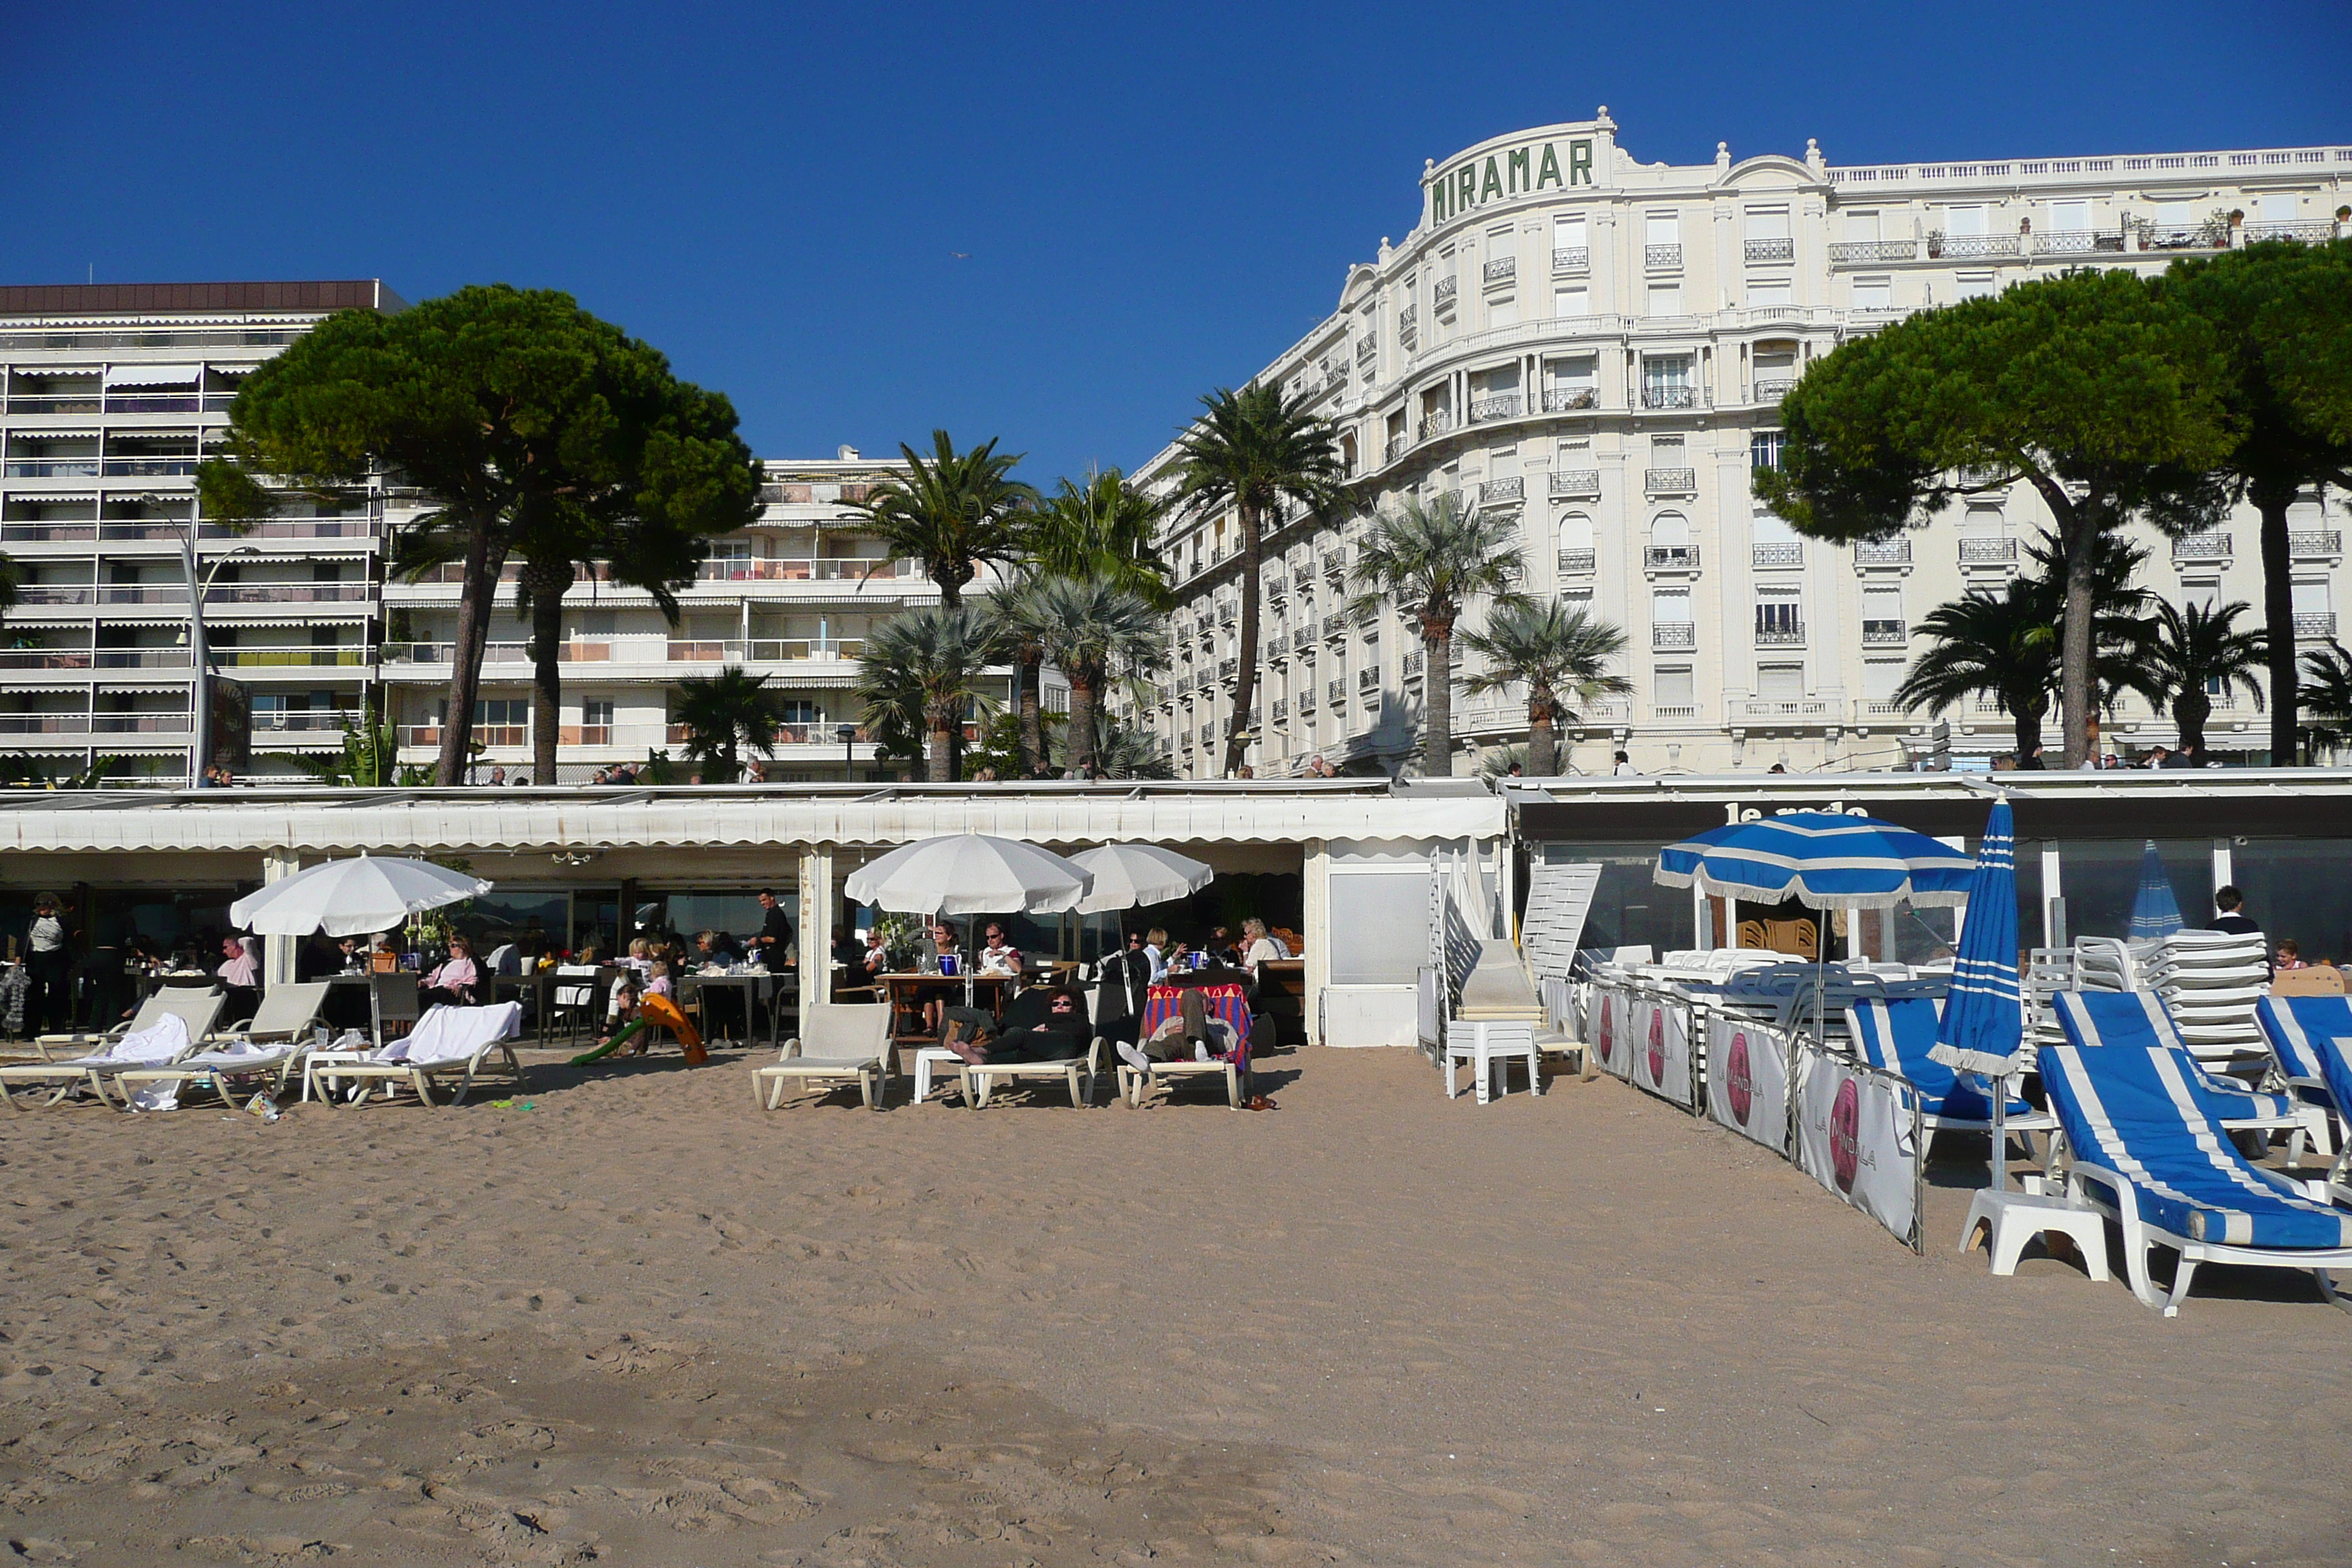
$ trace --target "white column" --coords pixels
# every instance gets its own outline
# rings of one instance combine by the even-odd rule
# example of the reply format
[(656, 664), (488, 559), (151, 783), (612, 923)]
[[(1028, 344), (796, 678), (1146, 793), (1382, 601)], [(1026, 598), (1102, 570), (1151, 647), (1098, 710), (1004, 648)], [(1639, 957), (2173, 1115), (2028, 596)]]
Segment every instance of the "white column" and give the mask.
[(1304, 981), (1303, 1012), (1308, 1039), (1320, 1045), (1321, 994), (1329, 984), (1331, 929), (1329, 914), (1329, 846), (1327, 840), (1310, 839), (1305, 844), (1303, 902)]
[[(264, 936), (264, 988), (293, 983), (296, 973), (296, 957), (301, 939), (281, 936)], [(263, 879), (266, 886), (294, 875), (301, 868), (299, 854), (291, 849), (272, 849), (265, 851), (263, 858)]]
[(833, 852), (828, 845), (806, 847), (798, 859), (797, 884), (802, 1014), (804, 1027), (810, 1007), (831, 1001), (832, 930), (834, 912)]

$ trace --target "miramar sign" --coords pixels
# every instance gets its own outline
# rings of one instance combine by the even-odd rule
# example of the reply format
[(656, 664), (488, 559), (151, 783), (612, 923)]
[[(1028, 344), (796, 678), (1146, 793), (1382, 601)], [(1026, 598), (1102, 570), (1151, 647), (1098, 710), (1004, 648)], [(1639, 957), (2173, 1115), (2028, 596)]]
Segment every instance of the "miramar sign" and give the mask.
[(1424, 179), (1432, 226), (1443, 224), (1490, 203), (1544, 190), (1593, 184), (1593, 137), (1580, 137), (1560, 142), (1533, 142), (1468, 160)]

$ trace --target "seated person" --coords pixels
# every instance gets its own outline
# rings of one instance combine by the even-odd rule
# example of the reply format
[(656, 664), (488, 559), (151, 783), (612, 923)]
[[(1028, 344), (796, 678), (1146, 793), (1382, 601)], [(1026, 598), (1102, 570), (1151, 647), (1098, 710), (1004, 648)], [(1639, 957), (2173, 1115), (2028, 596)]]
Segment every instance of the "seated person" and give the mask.
[(978, 1008), (949, 1007), (940, 1044), (965, 1061), (977, 1065), (1062, 1060), (1085, 1055), (1093, 1036), (1083, 996), (1074, 986), (1057, 986), (1045, 993), (1045, 1014), (1034, 1026), (1004, 1027)]
[(729, 933), (713, 930), (704, 930), (698, 934), (696, 941), (696, 955), (701, 963), (734, 965), (743, 962), (742, 954), (734, 938)]
[(451, 937), (448, 959), (426, 976), (418, 999), (422, 1005), (475, 1005), (483, 982), (468, 940), (461, 935)]
[(1245, 945), (1242, 956), (1243, 966), (1254, 969), (1260, 963), (1293, 956), (1281, 940), (1271, 935), (1264, 920), (1253, 917), (1243, 921), (1243, 931)]
[(231, 935), (222, 940), (223, 961), (215, 972), (221, 982), (225, 998), (219, 1016), (224, 1021), (238, 1024), (251, 1019), (258, 1008), (261, 984), (260, 961), (256, 940)]
[(2300, 956), (2299, 943), (2295, 939), (2282, 939), (2277, 944), (2273, 970), (2282, 972), (2304, 969), (2310, 966)]
[[(962, 958), (953, 928), (941, 921), (933, 923), (929, 929), (930, 945), (918, 955), (918, 972), (926, 974), (940, 974), (962, 971)], [(936, 996), (924, 1001), (921, 1007), (924, 1033), (937, 1033), (942, 1028), (943, 1003)]]
[(1022, 954), (1009, 944), (1004, 928), (999, 921), (990, 921), (985, 929), (985, 945), (975, 957), (975, 973), (982, 975), (1019, 976), (1023, 969)]

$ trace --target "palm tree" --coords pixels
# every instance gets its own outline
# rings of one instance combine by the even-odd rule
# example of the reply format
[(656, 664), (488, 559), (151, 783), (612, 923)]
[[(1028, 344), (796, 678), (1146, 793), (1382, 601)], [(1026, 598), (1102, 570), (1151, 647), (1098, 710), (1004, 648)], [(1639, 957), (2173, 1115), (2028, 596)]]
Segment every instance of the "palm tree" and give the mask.
[(1124, 724), (1109, 715), (1107, 709), (1098, 709), (1092, 754), (1097, 778), (1169, 780), (1175, 776), (1172, 763), (1153, 732)]
[(1022, 542), (1022, 515), (1038, 503), (1034, 489), (1007, 477), (1021, 455), (996, 453), (996, 437), (961, 453), (945, 429), (933, 431), (934, 450), (929, 460), (902, 443), (908, 473), (878, 483), (858, 508), (888, 547), (885, 560), (915, 558), (940, 589), (945, 607), (960, 607), (962, 592), (984, 563), (1013, 561)]
[(1042, 708), (1042, 668), (1047, 656), (1046, 642), (1052, 622), (1040, 593), (1044, 578), (1025, 574), (1004, 583), (988, 596), (987, 612), (997, 630), (1003, 652), (1014, 668), (1014, 700), (1018, 717), (1017, 739), (1021, 777), (1033, 778), (1044, 773), (1046, 762)]
[(2315, 754), (2322, 744), (2331, 748), (2341, 744), (2347, 733), (2352, 733), (2352, 653), (2332, 638), (2327, 647), (2305, 653), (2302, 659), (2300, 692), (2305, 728), (2311, 738)]
[(1182, 455), (1172, 503), (1186, 515), (1204, 515), (1232, 506), (1237, 513), (1241, 544), (1239, 647), (1223, 773), (1233, 775), (1244, 762), (1259, 650), (1259, 598), (1263, 531), (1289, 504), (1319, 516), (1343, 501), (1345, 474), (1335, 429), (1328, 421), (1308, 410), (1309, 395), (1286, 398), (1277, 385), (1252, 384), (1239, 390), (1221, 389), (1201, 399), (1206, 410), (1176, 443)]
[(688, 677), (680, 681), (672, 709), (672, 720), (687, 731), (682, 751), (696, 763), (706, 784), (735, 783), (740, 776), (742, 752), (771, 757), (778, 742), (781, 715), (779, 697), (766, 687), (767, 676), (752, 676), (739, 667), (726, 665), (716, 677)]
[(1065, 478), (1057, 493), (1036, 512), (1031, 521), (1027, 552), (1033, 568), (1045, 574), (1081, 578), (1100, 577), (1139, 595), (1164, 612), (1176, 605), (1168, 567), (1158, 555), (1155, 539), (1165, 511), (1160, 501), (1129, 485), (1118, 469), (1092, 473), (1083, 487)]
[(1519, 561), (1516, 522), (1502, 511), (1463, 511), (1456, 495), (1447, 491), (1427, 504), (1409, 496), (1398, 509), (1381, 516), (1358, 551), (1350, 579), (1356, 592), (1349, 610), (1360, 618), (1391, 603), (1416, 623), (1426, 651), (1423, 747), (1423, 773), (1432, 777), (1450, 776), (1452, 755), (1451, 640), (1465, 600), (1479, 595), (1495, 595), (1497, 612), (1521, 600), (1512, 588)]
[(0, 616), (16, 607), (18, 597), (18, 591), (22, 576), (21, 567), (14, 559), (5, 554), (0, 554)]
[(2193, 605), (2179, 608), (2165, 601), (2157, 605), (2157, 620), (2140, 649), (2142, 677), (2137, 688), (2149, 695), (2150, 704), (2159, 714), (2169, 701), (2183, 750), (2201, 753), (2213, 697), (2242, 689), (2260, 710), (2265, 695), (2252, 673), (2266, 665), (2268, 635), (2263, 630), (2238, 631), (2233, 623), (2252, 607), (2236, 600), (2214, 608)]
[(1528, 774), (1545, 778), (1557, 773), (1556, 728), (1564, 696), (1580, 702), (1602, 696), (1631, 693), (1633, 685), (1624, 676), (1610, 672), (1609, 665), (1624, 655), (1625, 633), (1586, 611), (1556, 601), (1505, 603), (1490, 614), (1486, 630), (1464, 633), (1463, 645), (1486, 661), (1486, 668), (1466, 682), (1471, 691), (1487, 692), (1518, 681), (1528, 688), (1529, 738), (1524, 761)]
[(2042, 723), (2049, 710), (2059, 679), (2059, 638), (2047, 584), (2039, 579), (2013, 578), (1998, 595), (1978, 590), (1937, 606), (1925, 616), (1913, 635), (1935, 639), (1932, 647), (1915, 659), (1893, 698), (1908, 710), (1939, 713), (1977, 695), (1989, 696), (2013, 721), (2018, 763), (2029, 765), (2041, 748)]
[(1067, 727), (1070, 773), (1082, 779), (1096, 776), (1097, 714), (1100, 700), (1113, 681), (1135, 679), (1159, 667), (1166, 656), (1161, 616), (1145, 597), (1107, 581), (1056, 577), (1045, 579), (1037, 589), (1047, 655), (1069, 681), (1071, 692)]
[(856, 694), (863, 706), (863, 721), (872, 730), (928, 737), (927, 772), (929, 783), (950, 783), (955, 779), (957, 742), (966, 713), (976, 707), (984, 714), (1001, 706), (981, 686), (988, 667), (1002, 657), (999, 642), (978, 609), (943, 605), (917, 609), (879, 623), (866, 638)]

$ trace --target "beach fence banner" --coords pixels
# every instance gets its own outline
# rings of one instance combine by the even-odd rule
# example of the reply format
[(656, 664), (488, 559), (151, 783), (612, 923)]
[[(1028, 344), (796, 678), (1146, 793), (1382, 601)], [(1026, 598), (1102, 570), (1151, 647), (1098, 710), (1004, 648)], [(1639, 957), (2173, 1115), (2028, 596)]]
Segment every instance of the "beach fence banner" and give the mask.
[(1787, 1157), (1789, 1151), (1790, 1040), (1776, 1031), (1749, 1021), (1713, 1014), (1707, 1021), (1707, 1068), (1706, 1087), (1708, 1111), (1713, 1121)]
[(1594, 1065), (1614, 1077), (1626, 1079), (1632, 1076), (1632, 1043), (1634, 1027), (1633, 993), (1622, 987), (1602, 985), (1593, 987), (1587, 1019), (1589, 1046)]
[(1917, 1095), (1901, 1079), (1864, 1065), (1800, 1045), (1795, 1057), (1795, 1163), (1833, 1194), (1873, 1216), (1895, 1237), (1920, 1249), (1921, 1170)]
[(1644, 996), (1634, 1004), (1637, 1025), (1631, 1050), (1631, 1079), (1637, 1086), (1681, 1106), (1695, 1110), (1696, 1102), (1690, 1034), (1690, 1011), (1687, 1005), (1672, 999)]

